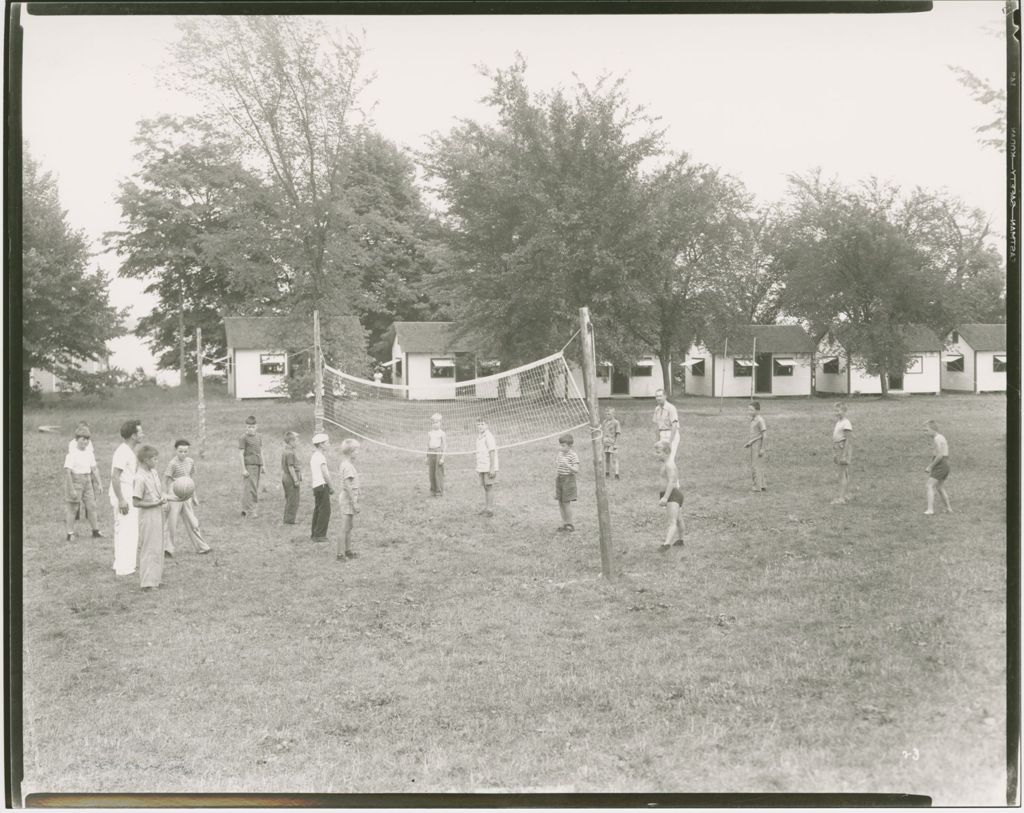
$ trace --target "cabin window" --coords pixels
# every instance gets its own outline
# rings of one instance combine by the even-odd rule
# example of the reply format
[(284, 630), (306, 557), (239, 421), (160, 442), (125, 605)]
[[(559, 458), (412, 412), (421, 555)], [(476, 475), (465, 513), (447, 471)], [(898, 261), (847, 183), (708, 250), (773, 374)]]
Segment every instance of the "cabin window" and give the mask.
[(923, 365), (924, 359), (920, 356), (915, 356), (911, 358), (910, 363), (905, 372), (905, 374), (923, 374)]
[(705, 359), (700, 359), (695, 361), (690, 366), (691, 375), (698, 377), (705, 377)]
[(746, 359), (734, 359), (734, 366), (733, 373), (734, 377), (752, 377), (755, 364), (752, 360)]
[(630, 373), (631, 377), (653, 377), (653, 363), (639, 363), (632, 366)]
[(785, 359), (773, 358), (773, 376), (778, 377), (791, 377), (794, 373), (795, 361), (792, 359)]
[(430, 361), (430, 377), (433, 379), (455, 379), (455, 361), (450, 358), (432, 358)]
[(286, 367), (286, 354), (260, 354), (259, 358), (260, 370), (260, 375), (284, 375)]
[(597, 365), (596, 370), (597, 377), (604, 382), (608, 382), (611, 376), (613, 367), (610, 363), (602, 362)]
[(948, 372), (964, 372), (964, 355), (952, 356), (953, 355), (944, 357), (945, 370)]
[(1006, 355), (995, 355), (993, 358), (993, 372), (1006, 373)]
[(823, 363), (822, 368), (823, 374), (830, 374), (832, 375), (839, 374), (840, 370), (838, 356), (827, 360)]
[(500, 360), (494, 359), (488, 360), (478, 360), (478, 377), (485, 377), (497, 374), (501, 371), (501, 364)]

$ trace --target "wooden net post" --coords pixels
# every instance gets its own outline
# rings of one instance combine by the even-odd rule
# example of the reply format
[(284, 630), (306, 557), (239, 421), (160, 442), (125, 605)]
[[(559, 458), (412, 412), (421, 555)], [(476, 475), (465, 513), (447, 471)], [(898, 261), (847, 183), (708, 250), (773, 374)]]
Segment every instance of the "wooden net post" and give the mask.
[(604, 471), (602, 434), (600, 423), (598, 398), (596, 391), (596, 357), (594, 345), (593, 327), (590, 319), (589, 308), (583, 306), (579, 311), (581, 339), (583, 351), (583, 374), (587, 404), (590, 418), (590, 428), (593, 456), (596, 499), (598, 511), (600, 554), (603, 578), (612, 578), (611, 559), (611, 531), (609, 506)]
[(206, 429), (205, 410), (206, 408), (204, 394), (203, 367), (202, 336), (201, 327), (196, 328), (196, 356), (197, 378), (198, 418), (199, 428), (198, 451), (200, 459), (204, 459), (205, 455)]
[(314, 344), (313, 349), (314, 371), (314, 433), (320, 433), (324, 431), (323, 382), (322, 357), (319, 314), (318, 310), (314, 310), (313, 317)]

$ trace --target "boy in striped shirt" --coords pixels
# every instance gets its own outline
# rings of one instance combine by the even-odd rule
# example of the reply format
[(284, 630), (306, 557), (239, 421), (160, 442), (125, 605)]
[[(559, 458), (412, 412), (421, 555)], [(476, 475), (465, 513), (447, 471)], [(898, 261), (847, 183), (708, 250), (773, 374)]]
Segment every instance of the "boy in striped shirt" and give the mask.
[[(195, 551), (200, 554), (207, 554), (212, 550), (203, 537), (194, 508), (199, 503), (195, 492), (185, 500), (170, 499), (166, 504), (166, 532), (164, 540), (164, 555), (170, 559), (176, 550), (174, 545), (179, 517), (183, 520), (188, 537)], [(164, 494), (173, 495), (173, 482), (180, 477), (187, 477), (194, 480), (196, 471), (194, 460), (189, 456), (190, 442), (185, 439), (180, 439), (175, 442), (175, 454), (170, 460), (164, 472)]]
[(556, 459), (556, 472), (555, 497), (558, 501), (563, 524), (556, 530), (574, 532), (572, 502), (577, 500), (577, 492), (576, 475), (579, 470), (580, 464), (579, 457), (572, 447), (574, 442), (573, 435), (566, 434), (558, 438), (560, 449)]

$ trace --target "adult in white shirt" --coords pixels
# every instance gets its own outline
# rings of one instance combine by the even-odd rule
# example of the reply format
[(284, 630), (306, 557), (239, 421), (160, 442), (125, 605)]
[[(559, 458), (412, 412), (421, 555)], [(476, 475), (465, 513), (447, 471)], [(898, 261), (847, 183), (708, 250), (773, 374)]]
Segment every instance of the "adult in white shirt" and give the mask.
[(679, 420), (676, 407), (667, 400), (664, 390), (658, 389), (655, 394), (657, 404), (654, 411), (653, 419), (656, 429), (656, 441), (663, 440), (669, 443), (671, 448), (671, 459), (675, 459), (679, 441)]
[(121, 424), (120, 433), (123, 441), (114, 452), (112, 463), (109, 493), (114, 519), (114, 558), (113, 567), (115, 574), (121, 576), (134, 574), (136, 568), (139, 533), (139, 509), (133, 506), (132, 499), (135, 476), (138, 464), (135, 449), (141, 442), (144, 436), (140, 419), (133, 419)]

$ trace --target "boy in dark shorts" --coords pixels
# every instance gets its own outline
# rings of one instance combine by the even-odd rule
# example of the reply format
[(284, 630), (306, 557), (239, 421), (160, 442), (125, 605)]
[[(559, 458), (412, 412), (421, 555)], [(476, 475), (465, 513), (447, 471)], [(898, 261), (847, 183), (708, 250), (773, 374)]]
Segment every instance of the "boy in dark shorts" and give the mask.
[(927, 495), (927, 508), (924, 514), (929, 515), (934, 515), (934, 497), (937, 489), (943, 500), (946, 513), (952, 513), (949, 497), (944, 487), (945, 482), (950, 472), (948, 459), (949, 455), (948, 443), (944, 436), (939, 433), (937, 424), (934, 420), (930, 420), (925, 423), (925, 432), (933, 438), (933, 454), (931, 462), (924, 470), (930, 475), (926, 485)]
[(576, 476), (580, 467), (579, 457), (573, 449), (574, 440), (572, 435), (566, 434), (558, 438), (560, 448), (556, 461), (555, 497), (558, 502), (563, 524), (556, 530), (574, 532), (572, 502), (577, 500), (577, 487)]
[(680, 487), (677, 468), (672, 455), (672, 444), (666, 440), (661, 440), (654, 444), (655, 455), (661, 463), (660, 476), (661, 493), (659, 505), (668, 508), (668, 523), (665, 540), (658, 549), (663, 552), (675, 545), (681, 547), (684, 543), (685, 526), (681, 511), (683, 503), (683, 495)]

